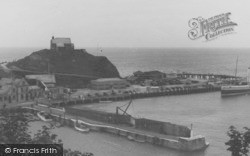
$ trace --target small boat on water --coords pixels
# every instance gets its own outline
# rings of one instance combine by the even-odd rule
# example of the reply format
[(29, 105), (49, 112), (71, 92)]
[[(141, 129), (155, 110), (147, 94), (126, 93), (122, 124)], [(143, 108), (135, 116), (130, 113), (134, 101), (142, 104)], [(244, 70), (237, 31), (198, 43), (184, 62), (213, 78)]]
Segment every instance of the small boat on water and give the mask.
[(89, 132), (91, 130), (84, 125), (83, 124), (76, 121), (75, 123), (74, 121), (74, 128), (78, 131), (85, 133)]
[(129, 139), (129, 140), (137, 142), (142, 143), (146, 142), (146, 140), (142, 138), (137, 138), (133, 136), (130, 135), (126, 137)]
[(49, 122), (53, 120), (52, 119), (50, 115), (50, 114), (47, 113), (42, 111), (43, 112), (39, 112), (38, 111), (37, 116), (43, 121)]

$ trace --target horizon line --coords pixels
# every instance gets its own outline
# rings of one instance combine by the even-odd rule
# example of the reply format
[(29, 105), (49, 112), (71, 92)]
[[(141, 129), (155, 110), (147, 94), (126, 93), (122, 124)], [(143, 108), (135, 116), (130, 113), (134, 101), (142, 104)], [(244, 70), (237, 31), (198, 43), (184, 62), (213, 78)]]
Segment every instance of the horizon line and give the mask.
[[(122, 47), (118, 46), (114, 47), (106, 46), (108, 47), (100, 47), (103, 48), (131, 48), (129, 49), (136, 48), (153, 48), (157, 49), (158, 48), (175, 49), (186, 49), (184, 48), (191, 49), (250, 49), (250, 47), (153, 47), (155, 46), (149, 47), (145, 47), (137, 46), (139, 47), (135, 46), (134, 47), (126, 46), (120, 46)], [(4, 46), (0, 47), (1, 48), (34, 48), (39, 49), (37, 48), (42, 49), (50, 49), (50, 47), (46, 47), (36, 46), (38, 47), (32, 46), (16, 46), (12, 47), (8, 46)], [(98, 47), (88, 46), (86, 47), (75, 47), (75, 49), (83, 49), (92, 48), (96, 48)]]

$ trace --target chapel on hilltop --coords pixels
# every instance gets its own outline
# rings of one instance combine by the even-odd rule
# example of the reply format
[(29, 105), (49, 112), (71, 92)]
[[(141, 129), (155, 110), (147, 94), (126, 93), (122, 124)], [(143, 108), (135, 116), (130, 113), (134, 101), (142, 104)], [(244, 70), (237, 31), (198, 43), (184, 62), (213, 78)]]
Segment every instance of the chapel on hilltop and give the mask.
[(50, 42), (50, 49), (54, 51), (59, 51), (70, 50), (74, 50), (74, 45), (75, 44), (71, 43), (71, 39), (69, 38), (55, 38), (53, 35), (52, 38)]

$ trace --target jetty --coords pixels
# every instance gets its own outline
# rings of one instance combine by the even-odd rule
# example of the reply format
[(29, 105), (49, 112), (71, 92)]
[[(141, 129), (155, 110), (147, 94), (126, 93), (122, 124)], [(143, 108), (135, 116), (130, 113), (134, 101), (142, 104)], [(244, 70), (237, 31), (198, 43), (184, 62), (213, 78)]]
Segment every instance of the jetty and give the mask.
[(202, 79), (207, 80), (214, 79), (227, 80), (225, 79), (231, 80), (236, 78), (240, 78), (241, 77), (232, 76), (232, 75), (216, 74), (209, 74), (211, 73), (206, 74), (192, 73), (186, 72), (182, 72), (184, 73), (178, 73), (177, 76), (181, 78), (189, 78)]
[[(112, 95), (112, 94), (107, 95), (91, 96), (86, 96), (83, 98), (70, 98), (66, 100), (54, 100), (56, 101), (51, 100), (50, 103), (55, 106), (58, 107), (70, 106), (74, 105), (96, 103), (111, 103), (116, 101), (120, 101), (129, 100), (130, 98), (137, 99), (148, 98), (166, 96), (175, 96), (180, 95), (195, 94), (209, 92), (214, 92), (219, 91), (221, 90), (221, 86), (214, 86), (210, 85), (206, 86), (190, 85), (179, 85), (181, 86), (175, 85), (171, 85), (173, 86), (160, 87), (156, 90), (150, 90), (146, 92), (135, 92), (137, 91), (130, 92), (126, 92), (119, 94)], [(41, 102), (45, 104), (48, 104), (45, 99), (40, 99), (40, 103)]]
[(185, 126), (174, 124), (167, 122), (158, 121), (142, 118), (135, 118), (131, 116), (127, 115), (126, 116), (122, 115), (91, 110), (81, 110), (73, 108), (65, 108), (65, 113), (62, 108), (61, 110), (57, 109), (42, 107), (37, 105), (32, 107), (21, 107), (25, 110), (31, 113), (36, 114), (39, 112), (44, 111), (50, 112), (53, 120), (60, 123), (62, 125), (68, 126), (74, 129), (77, 122), (80, 123), (90, 130), (90, 132), (103, 132), (113, 134), (122, 137), (126, 139), (140, 143), (148, 143), (150, 144), (182, 151), (193, 151), (205, 149), (209, 144), (205, 139), (205, 137), (200, 135), (196, 136), (192, 136), (192, 129)]

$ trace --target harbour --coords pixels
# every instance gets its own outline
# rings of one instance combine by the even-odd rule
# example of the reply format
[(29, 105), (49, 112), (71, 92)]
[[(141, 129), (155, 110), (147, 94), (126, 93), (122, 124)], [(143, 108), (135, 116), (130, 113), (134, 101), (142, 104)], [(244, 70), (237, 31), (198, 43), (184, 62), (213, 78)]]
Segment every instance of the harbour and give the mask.
[[(99, 0), (53, 1), (48, 0), (38, 1), (25, 0), (23, 1), (14, 0), (3, 2), (0, 6), (0, 14), (2, 21), (0, 55), (0, 155), (15, 155), (17, 146), (30, 146), (30, 150), (20, 150), (27, 155), (38, 155), (59, 154), (65, 156), (216, 156), (236, 156), (249, 155), (250, 151), (250, 68), (249, 23), (246, 19), (250, 14), (247, 0), (241, 2), (233, 1), (197, 0), (179, 1), (161, 0), (157, 1), (141, 0), (131, 2), (130, 0), (111, 0), (107, 2)], [(42, 146), (34, 152), (36, 145)]]
[[(133, 102), (126, 112), (137, 118), (145, 118), (153, 120), (172, 123), (185, 126), (193, 130), (193, 136), (200, 135), (205, 137), (206, 142), (209, 142), (209, 146), (202, 150), (189, 153), (160, 145), (153, 145), (147, 142), (148, 139), (139, 135), (134, 136), (129, 134), (125, 131), (109, 130), (105, 132), (94, 132), (92, 131), (84, 132), (88, 130), (80, 128), (77, 130), (70, 128), (58, 126), (55, 131), (68, 142), (69, 140), (71, 144), (65, 143), (68, 147), (72, 149), (83, 146), (87, 148), (82, 152), (90, 151), (97, 155), (101, 155), (101, 153), (105, 153), (112, 155), (111, 151), (122, 151), (118, 155), (126, 155), (127, 149), (120, 150), (124, 146), (129, 148), (132, 155), (153, 155), (152, 150), (160, 156), (168, 154), (175, 156), (207, 156), (220, 154), (221, 155), (227, 155), (231, 154), (226, 149), (225, 143), (228, 139), (226, 133), (229, 126), (234, 125), (238, 127), (243, 127), (249, 124), (244, 119), (248, 114), (247, 104), (250, 96), (239, 96), (222, 98), (220, 94), (220, 84), (213, 83), (217, 81), (224, 81), (229, 84), (236, 77), (225, 74), (202, 74), (194, 72), (186, 72), (177, 76), (186, 79), (191, 79), (192, 81), (201, 80), (199, 84), (194, 84), (166, 85), (162, 87), (148, 86), (140, 86), (139, 89), (146, 88), (141, 91), (131, 87), (132, 92), (125, 91), (121, 94), (116, 90), (117, 94), (105, 91), (97, 94), (93, 92), (91, 97), (85, 96), (84, 99), (78, 98), (64, 99), (53, 101), (49, 101), (45, 99), (45, 103), (58, 107), (63, 107), (67, 106), (73, 108), (80, 109), (88, 109), (115, 114), (116, 108), (128, 103), (132, 97)], [(78, 138), (85, 138), (90, 135), (92, 139), (101, 138), (105, 138), (104, 142), (94, 140), (93, 143), (101, 149), (96, 150), (89, 146), (85, 146), (83, 140), (81, 145), (75, 144), (75, 140), (67, 137), (68, 130), (73, 135), (82, 135)], [(72, 119), (79, 120), (80, 116), (72, 116)], [(36, 103), (43, 104), (43, 102), (38, 100)], [(136, 147), (130, 147), (131, 144)], [(244, 74), (239, 75), (244, 77)], [(35, 126), (41, 125), (41, 123)], [(107, 148), (101, 148), (105, 146)]]
[[(209, 144), (202, 135), (193, 135), (192, 129), (181, 125), (175, 124), (168, 122), (163, 122), (145, 118), (136, 118), (129, 115), (121, 115), (117, 113), (115, 114), (85, 109), (78, 109), (74, 108), (66, 107), (66, 109), (55, 109), (41, 105), (32, 105), (32, 107), (23, 107), (24, 110), (30, 112), (39, 117), (42, 121), (49, 122), (54, 121), (59, 122), (60, 125), (72, 127), (78, 131), (83, 132), (88, 132), (91, 130), (108, 133), (124, 137), (132, 141), (144, 143), (150, 143), (150, 144), (162, 147), (171, 148), (180, 151), (188, 151), (190, 152), (205, 149)], [(83, 129), (77, 126), (81, 124), (86, 128)], [(48, 118), (48, 115), (43, 116), (41, 115), (50, 113), (50, 118)]]
[[(163, 121), (168, 121), (189, 126), (193, 123), (193, 129), (195, 134), (203, 134), (210, 145), (206, 150), (188, 153), (155, 146), (148, 144), (137, 143), (111, 134), (91, 132), (87, 134), (80, 134), (72, 129), (62, 128), (56, 130), (57, 134), (61, 134), (60, 137), (67, 139), (68, 142), (66, 144), (70, 145), (74, 148), (79, 147), (75, 140), (70, 138), (66, 134), (75, 135), (80, 135), (76, 138), (85, 138), (90, 136), (95, 138), (94, 134), (103, 139), (104, 142), (99, 142), (91, 139), (91, 142), (99, 148), (95, 154), (100, 156), (102, 152), (115, 156), (116, 150), (122, 151), (119, 155), (126, 155), (127, 151), (133, 155), (144, 155), (149, 156), (156, 153), (160, 156), (166, 155), (181, 156), (203, 156), (230, 155), (224, 144), (227, 139), (226, 131), (230, 125), (234, 125), (238, 127), (242, 127), (250, 124), (248, 120), (244, 119), (249, 117), (249, 110), (247, 106), (250, 96), (241, 96), (221, 98), (219, 92), (213, 92), (211, 93), (202, 93), (198, 96), (195, 94), (178, 96), (177, 100), (176, 96), (164, 97), (159, 97), (134, 100), (133, 105), (128, 109), (128, 113), (140, 117), (146, 117), (152, 119)], [(115, 108), (124, 104), (124, 101), (103, 104), (94, 104), (83, 106), (81, 106), (104, 111), (114, 112)], [(83, 139), (82, 147), (83, 145), (87, 151), (93, 148), (85, 144)], [(106, 146), (114, 150), (105, 150), (104, 146)], [(153, 102), (155, 106), (151, 106)], [(105, 141), (110, 143), (105, 144)], [(75, 107), (81, 107), (80, 105)]]

